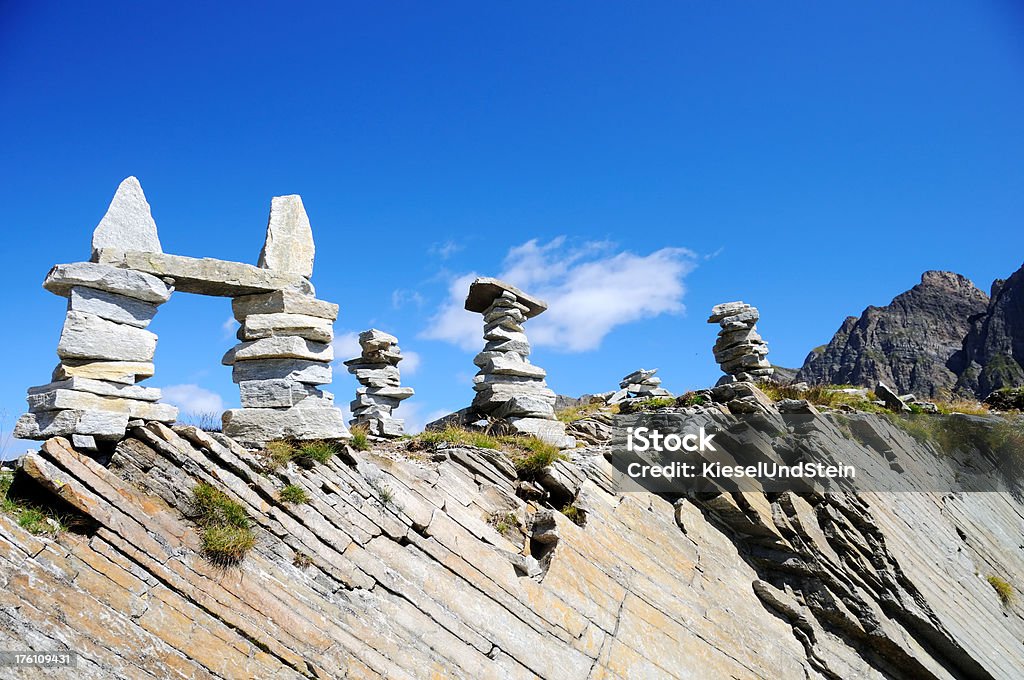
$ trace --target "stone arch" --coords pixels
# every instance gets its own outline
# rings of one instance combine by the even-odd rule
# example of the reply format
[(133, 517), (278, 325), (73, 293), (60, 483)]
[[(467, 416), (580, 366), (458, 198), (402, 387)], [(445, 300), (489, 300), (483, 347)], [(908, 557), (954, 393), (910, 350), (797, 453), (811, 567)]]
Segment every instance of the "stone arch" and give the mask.
[(333, 395), (321, 389), (333, 379), (333, 326), (339, 306), (316, 298), (311, 278), (316, 245), (300, 195), (273, 197), (265, 240), (257, 265), (163, 253), (150, 207), (136, 177), (129, 177), (121, 183), (105, 214), (93, 233), (91, 261), (57, 265), (48, 272), (43, 288), (69, 300), (57, 353), (60, 361), (49, 383), (28, 389), (29, 412), (20, 417), (14, 435), (27, 440), (66, 436), (80, 449), (95, 450), (101, 442), (120, 440), (130, 426), (153, 422), (174, 422), (178, 409), (159, 402), (161, 390), (138, 384), (155, 373), (153, 361), (158, 336), (146, 329), (158, 310), (176, 292), (231, 298), (233, 314), (240, 323), (239, 344), (227, 352), (222, 363), (232, 367), (233, 381), (239, 385), (242, 407), (223, 413), (224, 433), (244, 443), (261, 445), (273, 439), (341, 439), (349, 436), (341, 411), (334, 406)]

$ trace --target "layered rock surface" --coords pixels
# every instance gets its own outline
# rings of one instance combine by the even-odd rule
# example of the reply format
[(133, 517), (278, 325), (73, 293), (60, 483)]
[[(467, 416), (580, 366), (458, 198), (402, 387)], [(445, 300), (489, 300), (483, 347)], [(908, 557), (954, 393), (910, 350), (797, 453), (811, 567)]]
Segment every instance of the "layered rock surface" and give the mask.
[[(381, 452), (349, 452), (309, 471), (290, 467), (268, 474), (262, 459), (223, 436), (153, 423), (120, 442), (107, 468), (56, 439), (22, 460), (19, 481), (79, 512), (77, 528), (51, 539), (32, 535), (0, 514), (0, 646), (6, 649), (74, 649), (81, 655), (75, 677), (329, 677), (596, 678), (600, 677), (1015, 678), (1024, 664), (1021, 603), (1002, 604), (984, 576), (997, 573), (1018, 584), (1024, 576), (1019, 548), (1023, 509), (1010, 493), (813, 495), (737, 493), (671, 501), (651, 492), (613, 493), (608, 464), (598, 449), (579, 451), (556, 472), (579, 487), (573, 504), (585, 510), (585, 526), (516, 494), (516, 469), (502, 451), (454, 446), (415, 460)], [(257, 534), (256, 546), (237, 567), (216, 567), (202, 557), (200, 531), (189, 519), (188, 491), (200, 480), (215, 486), (246, 508)], [(839, 447), (857, 446), (883, 470), (892, 463), (878, 453), (883, 447), (910, 471), (930, 458), (915, 439), (878, 418), (865, 425), (855, 419), (856, 440), (829, 426), (818, 434)], [(299, 485), (311, 498), (305, 505), (281, 503), (277, 494), (285, 483)], [(37, 675), (64, 677), (58, 668)]]
[(860, 317), (847, 317), (828, 345), (811, 351), (795, 379), (813, 384), (847, 384), (871, 386), (883, 381), (902, 393), (911, 392), (920, 396), (939, 396), (952, 390), (958, 379), (956, 367), (950, 364), (951, 357), (960, 350), (971, 325), (971, 318), (985, 312), (989, 298), (966, 278), (952, 272), (928, 271), (923, 274), (920, 283), (894, 299), (885, 307), (867, 307)]
[(404, 434), (404, 421), (392, 417), (393, 411), (404, 400), (414, 395), (413, 388), (401, 386), (399, 364), (402, 358), (397, 338), (375, 328), (359, 333), (358, 340), (362, 351), (360, 356), (344, 362), (348, 369), (362, 386), (357, 389), (356, 399), (349, 405), (353, 418), (349, 425), (364, 427), (370, 435), (380, 437), (397, 437)]

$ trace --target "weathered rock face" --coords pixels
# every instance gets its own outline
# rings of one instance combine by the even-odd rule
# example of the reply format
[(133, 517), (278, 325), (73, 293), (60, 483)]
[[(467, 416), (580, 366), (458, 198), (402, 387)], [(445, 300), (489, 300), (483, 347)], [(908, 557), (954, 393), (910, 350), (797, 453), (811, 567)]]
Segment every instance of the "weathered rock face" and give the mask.
[[(614, 494), (602, 449), (583, 449), (543, 471), (545, 484), (563, 486), (587, 520), (582, 527), (537, 500), (523, 500), (511, 461), (501, 451), (449, 446), (415, 458), (352, 451), (308, 470), (290, 466), (268, 473), (263, 459), (222, 435), (152, 423), (119, 443), (107, 468), (56, 439), (22, 460), (17, 484), (32, 487), (43, 501), (59, 498), (82, 516), (77, 528), (52, 538), (34, 536), (0, 513), (0, 648), (79, 651), (76, 678), (142, 677), (677, 678), (1016, 678), (1024, 664), (1024, 609), (1019, 602), (1001, 603), (985, 576), (998, 573), (1014, 584), (1024, 580), (1019, 546), (1024, 508), (1010, 493), (946, 494), (714, 494), (674, 502), (652, 493)], [(214, 566), (202, 555), (201, 529), (189, 520), (189, 491), (200, 481), (212, 484), (245, 509), (256, 533), (255, 548), (235, 567)], [(854, 419), (857, 438), (835, 442), (880, 448), (868, 456), (882, 467), (901, 462), (909, 470), (926, 458), (917, 440), (880, 418), (870, 427)], [(296, 505), (278, 499), (284, 483), (301, 486), (310, 501)]]
[(969, 319), (969, 329), (964, 339), (962, 348), (950, 359), (950, 368), (958, 374), (957, 391), (984, 398), (996, 389), (1024, 385), (1024, 266), (1007, 279), (994, 281), (988, 307), (982, 314)]
[(101, 249), (110, 248), (133, 251), (161, 252), (157, 229), (150, 207), (139, 182), (136, 177), (129, 177), (121, 182), (103, 218), (94, 231), (92, 241), (93, 256), (96, 257)]
[(848, 317), (827, 346), (811, 351), (795, 379), (814, 384), (847, 384), (872, 386), (884, 381), (901, 393), (911, 392), (917, 395), (937, 396), (952, 389), (957, 381), (957, 374), (946, 365), (961, 346), (970, 324), (969, 318), (985, 311), (989, 298), (964, 276), (950, 272), (930, 271), (922, 274), (921, 283), (895, 298), (885, 307), (868, 307), (859, 318)]

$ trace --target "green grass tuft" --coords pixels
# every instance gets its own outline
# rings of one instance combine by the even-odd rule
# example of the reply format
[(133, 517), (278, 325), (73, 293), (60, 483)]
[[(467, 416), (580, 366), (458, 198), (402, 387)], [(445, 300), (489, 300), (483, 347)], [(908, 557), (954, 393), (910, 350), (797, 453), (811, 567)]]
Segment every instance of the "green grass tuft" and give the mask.
[(304, 552), (298, 551), (294, 553), (293, 561), (293, 565), (301, 569), (305, 568), (313, 564), (313, 558)]
[(239, 563), (247, 552), (255, 545), (255, 536), (251, 528), (251, 521), (244, 508), (210, 483), (201, 482), (193, 489), (188, 516), (202, 529), (201, 541), (203, 552), (211, 562), (223, 566), (229, 566)]
[(565, 455), (556, 447), (534, 437), (509, 437), (506, 441), (514, 446), (520, 447), (521, 453), (513, 456), (513, 462), (520, 477), (525, 478), (531, 478), (537, 476), (543, 469), (557, 460), (566, 459)]
[(294, 457), (297, 462), (309, 466), (314, 463), (323, 464), (327, 463), (337, 452), (336, 446), (330, 442), (322, 441), (311, 441), (298, 444), (298, 450)]
[(294, 504), (306, 504), (309, 500), (309, 496), (303, 487), (295, 484), (289, 484), (281, 489), (279, 493), (279, 498), (282, 502)]
[(350, 429), (351, 437), (350, 444), (352, 448), (358, 451), (366, 451), (371, 448), (366, 427), (356, 426)]
[(571, 504), (568, 504), (561, 508), (560, 512), (578, 526), (584, 526), (585, 522), (585, 513), (577, 507)]
[(688, 407), (699, 406), (707, 404), (709, 400), (707, 396), (691, 391), (689, 391), (677, 398), (676, 402), (678, 406)]
[(67, 530), (67, 521), (62, 517), (48, 509), (36, 507), (10, 497), (8, 493), (13, 483), (13, 473), (6, 470), (0, 473), (0, 511), (14, 519), (20, 527), (35, 535), (45, 535), (53, 537)]
[(1014, 589), (1007, 581), (1000, 577), (995, 575), (989, 575), (986, 579), (996, 592), (1003, 604), (1008, 605), (1016, 602), (1016, 594)]
[(284, 466), (294, 458), (296, 454), (296, 450), (294, 446), (288, 442), (284, 441), (270, 441), (265, 448), (265, 453), (269, 463), (268, 467), (273, 470)]
[(511, 511), (505, 512), (497, 512), (492, 514), (488, 519), (488, 523), (501, 535), (508, 537), (520, 529), (521, 525), (517, 512)]
[(230, 525), (219, 525), (204, 528), (201, 539), (203, 551), (209, 560), (215, 564), (222, 566), (236, 566), (255, 545), (255, 537), (251, 529)]

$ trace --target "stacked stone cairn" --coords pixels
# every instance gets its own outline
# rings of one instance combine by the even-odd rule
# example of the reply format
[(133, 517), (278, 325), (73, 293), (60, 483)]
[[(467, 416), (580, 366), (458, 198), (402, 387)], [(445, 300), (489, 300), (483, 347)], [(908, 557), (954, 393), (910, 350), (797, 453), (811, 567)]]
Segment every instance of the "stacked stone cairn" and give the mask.
[[(57, 352), (60, 361), (47, 384), (28, 389), (28, 412), (19, 419), (13, 435), (23, 439), (44, 439), (54, 436), (68, 437), (79, 450), (97, 451), (97, 442), (121, 440), (130, 424), (141, 425), (148, 421), (174, 422), (178, 414), (176, 407), (159, 403), (161, 390), (136, 384), (154, 374), (153, 360), (158, 336), (147, 330), (160, 304), (166, 303), (175, 289), (156, 276), (91, 261), (57, 265), (47, 274), (43, 288), (69, 300)], [(124, 180), (93, 235), (93, 253), (115, 242), (160, 253), (156, 227), (138, 181), (134, 177)]]
[(656, 377), (657, 369), (639, 369), (624, 377), (619, 385), (620, 390), (613, 395), (610, 403), (618, 403), (622, 401), (633, 400), (641, 401), (653, 398), (670, 398), (674, 396), (671, 392), (661, 387), (661, 379)]
[(532, 435), (560, 447), (572, 447), (576, 442), (565, 434), (565, 427), (554, 415), (555, 393), (547, 387), (545, 371), (527, 360), (531, 350), (522, 323), (546, 310), (546, 303), (502, 281), (491, 278), (478, 278), (471, 285), (464, 308), (483, 314), (485, 347), (473, 360), (479, 370), (474, 379), (475, 396), (471, 407), (474, 412), (505, 421), (513, 432)]
[(392, 417), (393, 410), (404, 400), (414, 395), (414, 389), (400, 386), (400, 372), (398, 364), (403, 359), (396, 337), (376, 329), (371, 329), (360, 333), (358, 340), (362, 351), (360, 356), (345, 362), (349, 372), (355, 376), (361, 387), (357, 388), (356, 399), (349, 404), (353, 417), (349, 426), (365, 428), (369, 435), (382, 438), (399, 437), (404, 434), (404, 421)]
[(91, 262), (56, 265), (47, 275), (43, 288), (68, 299), (67, 313), (57, 350), (60, 362), (49, 383), (28, 390), (29, 412), (20, 418), (13, 434), (20, 439), (45, 439), (55, 436), (68, 437), (77, 449), (97, 451), (99, 442), (121, 440), (129, 426), (140, 426), (150, 421), (173, 423), (179, 414), (174, 406), (158, 403), (161, 391), (136, 384), (152, 375), (157, 336), (146, 329), (161, 304), (175, 291), (231, 298), (241, 343), (225, 356), (224, 362), (233, 366), (234, 381), (240, 385), (242, 407), (223, 414), (223, 432), (244, 443), (262, 444), (272, 439), (336, 439), (349, 437), (341, 411), (333, 406), (332, 396), (316, 387), (331, 382), (333, 323), (339, 307), (317, 299), (311, 282), (314, 248), (311, 229), (299, 195), (273, 198), (266, 240), (257, 265), (163, 254), (150, 208), (138, 180), (131, 176), (122, 182), (93, 235)]
[(760, 315), (757, 308), (740, 301), (719, 304), (713, 307), (708, 323), (718, 323), (721, 327), (714, 348), (714, 357), (726, 375), (718, 381), (719, 385), (734, 382), (753, 382), (769, 379), (775, 372), (767, 358), (768, 347), (755, 328)]
[(226, 353), (222, 362), (232, 366), (234, 382), (239, 385), (242, 409), (227, 410), (223, 416), (223, 432), (243, 443), (262, 444), (274, 439), (310, 440), (349, 438), (342, 411), (334, 406), (334, 395), (319, 388), (332, 381), (334, 323), (338, 314), (338, 305), (315, 298), (308, 280), (312, 275), (315, 250), (310, 224), (300, 197), (292, 195), (273, 198), (265, 243), (257, 266), (295, 277), (306, 285), (259, 294), (234, 297), (232, 303), (234, 317), (241, 324), (237, 336), (241, 342)]

